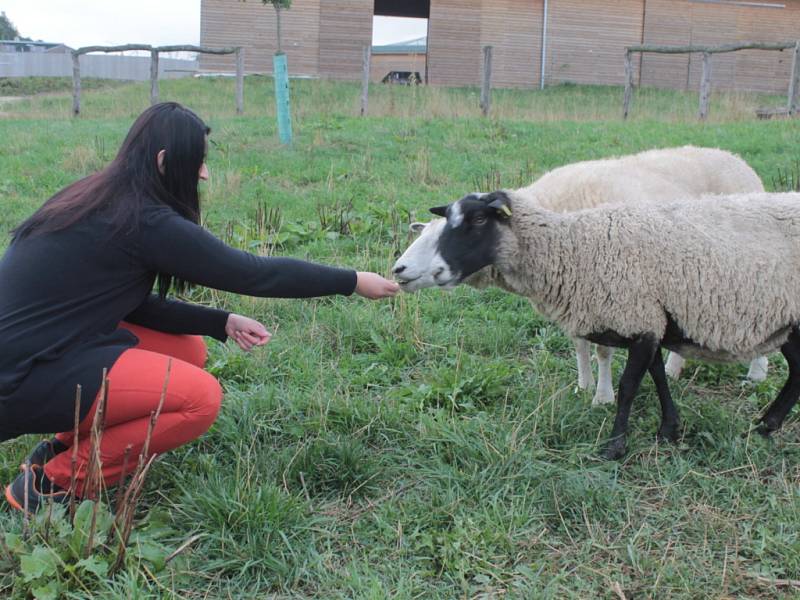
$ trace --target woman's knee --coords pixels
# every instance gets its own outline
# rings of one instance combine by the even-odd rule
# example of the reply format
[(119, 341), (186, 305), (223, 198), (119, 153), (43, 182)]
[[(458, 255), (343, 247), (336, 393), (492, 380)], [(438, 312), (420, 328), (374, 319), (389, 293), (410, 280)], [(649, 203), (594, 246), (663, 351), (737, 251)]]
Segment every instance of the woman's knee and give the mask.
[(205, 371), (200, 371), (194, 381), (191, 404), (188, 408), (188, 411), (191, 415), (192, 419), (203, 425), (207, 429), (215, 421), (220, 410), (223, 393), (221, 386), (217, 379)]

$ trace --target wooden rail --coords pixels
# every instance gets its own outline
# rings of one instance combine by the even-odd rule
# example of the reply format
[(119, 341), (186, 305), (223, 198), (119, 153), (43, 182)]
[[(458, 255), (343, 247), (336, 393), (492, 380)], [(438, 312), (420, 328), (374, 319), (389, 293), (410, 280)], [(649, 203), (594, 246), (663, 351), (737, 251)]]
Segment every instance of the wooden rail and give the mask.
[(675, 54), (702, 53), (702, 72), (700, 88), (698, 117), (703, 121), (708, 117), (712, 79), (712, 55), (751, 49), (759, 50), (778, 51), (793, 49), (792, 73), (789, 84), (786, 111), (792, 116), (798, 111), (798, 95), (800, 95), (800, 41), (787, 41), (785, 42), (744, 42), (713, 46), (692, 45), (688, 46), (671, 46), (637, 45), (625, 47), (625, 87), (623, 101), (623, 119), (627, 118), (632, 98), (634, 71), (632, 64), (632, 56), (633, 52), (646, 53)]
[(218, 55), (231, 54), (236, 54), (236, 100), (237, 114), (242, 114), (244, 109), (243, 83), (244, 77), (244, 52), (242, 47), (231, 47), (215, 48), (192, 45), (171, 45), (155, 47), (143, 44), (129, 44), (113, 46), (90, 46), (82, 47), (72, 51), (73, 73), (73, 103), (72, 112), (75, 117), (81, 113), (81, 90), (80, 55), (94, 52), (103, 52), (107, 53), (131, 51), (143, 51), (150, 52), (151, 58), (151, 86), (150, 99), (151, 105), (157, 103), (159, 98), (158, 72), (159, 68), (159, 54), (167, 52), (193, 52)]

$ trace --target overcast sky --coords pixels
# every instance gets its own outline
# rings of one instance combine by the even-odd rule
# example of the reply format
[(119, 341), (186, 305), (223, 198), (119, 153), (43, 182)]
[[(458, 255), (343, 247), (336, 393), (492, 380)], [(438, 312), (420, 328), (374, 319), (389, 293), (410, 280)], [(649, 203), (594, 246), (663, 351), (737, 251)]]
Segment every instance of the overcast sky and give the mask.
[[(180, 44), (198, 44), (200, 32), (200, 0), (0, 0), (0, 12), (5, 12), (22, 36), (44, 41), (64, 43), (74, 48), (91, 45), (117, 45), (129, 43), (141, 43), (153, 45)], [(373, 43), (381, 45), (425, 36), (425, 21), (420, 19), (392, 19), (380, 17), (375, 19)]]

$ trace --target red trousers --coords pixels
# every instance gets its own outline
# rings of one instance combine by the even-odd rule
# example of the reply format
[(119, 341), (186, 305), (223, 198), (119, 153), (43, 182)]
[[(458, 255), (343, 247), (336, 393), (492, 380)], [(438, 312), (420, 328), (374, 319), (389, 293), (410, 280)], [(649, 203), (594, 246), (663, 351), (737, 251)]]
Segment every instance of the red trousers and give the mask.
[[(141, 340), (137, 346), (124, 352), (108, 373), (108, 397), (104, 430), (100, 450), (104, 483), (109, 486), (120, 480), (126, 447), (131, 444), (128, 472), (134, 468), (144, 445), (151, 413), (158, 408), (170, 356), (172, 361), (168, 385), (162, 410), (150, 440), (149, 454), (160, 454), (184, 444), (202, 435), (216, 419), (222, 398), (222, 390), (217, 380), (203, 369), (206, 359), (206, 346), (201, 336), (168, 334), (125, 323), (120, 326), (133, 332)], [(90, 428), (99, 402), (97, 398), (88, 414), (79, 425), (77, 496), (81, 497), (89, 455)], [(44, 467), (47, 478), (65, 490), (70, 486), (72, 448), (53, 457)], [(68, 446), (72, 446), (74, 432), (57, 433), (57, 438)]]

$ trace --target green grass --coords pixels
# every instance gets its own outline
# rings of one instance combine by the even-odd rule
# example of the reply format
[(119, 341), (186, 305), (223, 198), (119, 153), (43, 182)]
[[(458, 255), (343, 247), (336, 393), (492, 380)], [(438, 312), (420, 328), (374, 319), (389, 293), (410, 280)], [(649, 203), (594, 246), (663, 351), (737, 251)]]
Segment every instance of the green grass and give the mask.
[[(71, 92), (73, 85), (71, 78), (51, 77), (4, 78), (0, 79), (0, 96), (30, 96), (38, 94)], [(82, 81), (82, 89), (93, 90), (116, 87), (127, 85), (124, 81), (87, 78)]]
[[(632, 414), (628, 456), (621, 462), (604, 462), (595, 457), (613, 418), (614, 407), (590, 407), (590, 394), (576, 392), (572, 346), (556, 327), (534, 314), (526, 300), (498, 291), (461, 288), (448, 295), (433, 291), (376, 303), (354, 298), (265, 301), (198, 289), (190, 297), (258, 318), (278, 333), (268, 346), (248, 356), (211, 340), (210, 370), (222, 381), (227, 395), (218, 421), (203, 438), (160, 459), (150, 479), (144, 508), (169, 514), (176, 545), (195, 534), (202, 536), (165, 580), (128, 572), (98, 591), (98, 597), (263, 598), (653, 598), (793, 598), (800, 590), (770, 582), (800, 579), (800, 425), (796, 411), (773, 441), (742, 435), (783, 384), (785, 361), (775, 355), (767, 382), (742, 386), (745, 366), (691, 363), (681, 380), (670, 385), (683, 417), (684, 438), (678, 447), (654, 445), (659, 409), (653, 386), (647, 381)], [(764, 100), (748, 96), (715, 97), (710, 124), (694, 122), (695, 95), (640, 90), (633, 120), (619, 121), (620, 89), (565, 86), (540, 92), (507, 91), (496, 95), (499, 118), (480, 119), (475, 91), (375, 87), (371, 105), (381, 117), (357, 118), (358, 86), (326, 82), (293, 82), (296, 142), (290, 150), (278, 146), (268, 79), (248, 79), (246, 116), (234, 116), (232, 82), (216, 80), (163, 82), (162, 97), (184, 101), (208, 120), (213, 129), (209, 165), (213, 177), (204, 190), (207, 227), (238, 246), (387, 273), (396, 253), (407, 245), (406, 223), (426, 217), (427, 208), (456, 198), (497, 173), (505, 185), (515, 185), (569, 162), (685, 143), (722, 147), (742, 154), (770, 186), (796, 168), (800, 128), (795, 121), (755, 122), (750, 107)], [(83, 118), (69, 119), (69, 96), (35, 97), (13, 105), (12, 117), (0, 121), (0, 230), (9, 229), (60, 187), (102, 166), (113, 156), (133, 117), (147, 105), (147, 85), (134, 85), (86, 93)], [(0, 480), (11, 478), (33, 437), (6, 443), (0, 450)], [(18, 531), (18, 515), (0, 511), (0, 531)], [(348, 222), (342, 232), (320, 224), (320, 211)], [(281, 209), (271, 226), (256, 217), (260, 205)], [(0, 596), (7, 587), (9, 566), (0, 552)], [(623, 353), (616, 353), (615, 373), (621, 370)]]

